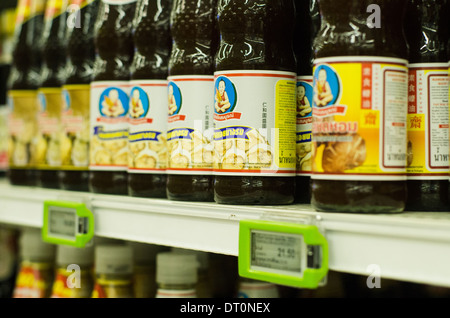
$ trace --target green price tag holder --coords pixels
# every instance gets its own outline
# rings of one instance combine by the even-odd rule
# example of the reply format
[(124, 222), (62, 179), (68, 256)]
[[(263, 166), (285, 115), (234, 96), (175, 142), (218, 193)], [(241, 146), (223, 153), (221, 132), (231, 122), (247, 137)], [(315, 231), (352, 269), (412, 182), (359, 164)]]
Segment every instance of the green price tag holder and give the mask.
[(84, 203), (65, 201), (44, 201), (44, 208), (42, 234), (43, 240), (49, 243), (67, 245), (81, 248), (85, 246), (90, 242), (94, 235), (94, 216)]
[(315, 289), (323, 285), (328, 273), (328, 243), (316, 225), (256, 220), (241, 220), (239, 230), (239, 248), (238, 261), (239, 275), (247, 278), (264, 281), (287, 286), (310, 289)]

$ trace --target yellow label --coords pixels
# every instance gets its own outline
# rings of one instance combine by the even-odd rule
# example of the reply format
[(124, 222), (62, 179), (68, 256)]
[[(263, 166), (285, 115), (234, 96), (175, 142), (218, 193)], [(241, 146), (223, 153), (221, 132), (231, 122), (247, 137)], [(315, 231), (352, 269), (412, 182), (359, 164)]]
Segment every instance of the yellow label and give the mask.
[(13, 298), (44, 298), (48, 297), (51, 287), (52, 274), (51, 273), (51, 267), (44, 264), (27, 262), (23, 262), (20, 267), (20, 269), (16, 279), (16, 282), (13, 295)]
[[(71, 277), (75, 274), (70, 271), (68, 271), (64, 268), (57, 269), (55, 278), (52, 287), (52, 291), (51, 298), (90, 298), (92, 294), (93, 290), (93, 280), (91, 276), (91, 273), (85, 270), (81, 270), (78, 276)], [(77, 278), (80, 282), (76, 282)], [(70, 282), (71, 286), (67, 283)]]
[(39, 90), (38, 98), (40, 107), (38, 115), (38, 136), (36, 150), (36, 163), (38, 169), (59, 169), (61, 165), (61, 116), (62, 106), (61, 89), (57, 88), (43, 88)]
[(66, 9), (68, 5), (68, 0), (48, 0), (47, 3), (45, 10), (45, 19), (52, 19), (57, 17), (63, 13)]
[(62, 96), (62, 105), (61, 123), (62, 127), (61, 140), (61, 155), (62, 169), (67, 170), (88, 170), (89, 162), (89, 150), (90, 144), (89, 140), (90, 132), (90, 85), (68, 85), (63, 87)]
[(408, 101), (408, 139), (407, 148), (408, 152), (407, 161), (407, 171), (409, 179), (437, 179), (448, 180), (449, 159), (449, 109), (448, 96), (449, 86), (448, 65), (445, 63), (424, 63), (422, 64), (413, 64), (409, 65)]
[(31, 0), (19, 0), (17, 7), (16, 22), (16, 26), (19, 26), (28, 20), (30, 16), (31, 12)]
[(313, 99), (313, 178), (335, 180), (357, 180), (362, 178), (373, 180), (405, 180), (406, 166), (407, 104), (408, 70), (405, 60), (379, 57), (337, 57), (317, 59), (314, 66)]
[(9, 91), (9, 97), (12, 108), (9, 117), (8, 133), (9, 137), (8, 147), (9, 161), (10, 168), (30, 168), (35, 166), (36, 162), (36, 146), (38, 127), (37, 122), (38, 104), (36, 91)]
[(275, 154), (279, 168), (295, 170), (296, 158), (296, 150), (295, 146), (296, 130), (296, 82), (291, 80), (279, 80), (276, 85), (275, 122), (276, 135)]

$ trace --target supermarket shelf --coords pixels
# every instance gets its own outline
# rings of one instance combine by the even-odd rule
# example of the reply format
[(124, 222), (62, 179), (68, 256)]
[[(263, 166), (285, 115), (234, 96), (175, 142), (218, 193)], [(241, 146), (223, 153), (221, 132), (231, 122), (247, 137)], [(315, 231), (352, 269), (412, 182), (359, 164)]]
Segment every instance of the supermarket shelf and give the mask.
[(271, 206), (233, 206), (205, 203), (178, 202), (160, 199), (147, 199), (43, 189), (11, 186), (5, 182), (0, 182), (0, 223), (22, 226), (41, 227), (43, 222), (43, 200), (62, 200), (83, 201), (89, 204), (95, 218), (95, 234), (100, 236), (184, 248), (238, 256), (238, 241), (239, 221), (246, 219), (294, 222), (312, 221), (322, 229), (329, 243), (329, 264), (331, 270), (369, 276), (372, 264), (378, 266), (380, 277), (450, 287), (450, 213), (440, 213), (410, 212), (392, 215), (369, 215), (345, 213), (321, 213), (313, 211), (308, 205)]

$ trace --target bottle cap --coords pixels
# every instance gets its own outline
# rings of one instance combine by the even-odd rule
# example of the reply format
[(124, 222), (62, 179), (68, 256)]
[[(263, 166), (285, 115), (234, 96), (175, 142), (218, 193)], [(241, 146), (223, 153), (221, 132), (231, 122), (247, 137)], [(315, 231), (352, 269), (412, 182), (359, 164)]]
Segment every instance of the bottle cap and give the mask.
[(22, 231), (20, 238), (20, 253), (22, 260), (25, 260), (35, 262), (54, 262), (55, 258), (56, 250), (56, 245), (50, 244), (43, 241), (41, 231), (40, 229), (32, 228), (27, 228)]
[(133, 270), (133, 252), (131, 246), (122, 244), (114, 245), (106, 244), (108, 245), (99, 245), (95, 247), (95, 266), (97, 274), (132, 274)]
[(57, 248), (56, 260), (58, 265), (64, 265), (75, 264), (81, 266), (89, 266), (93, 265), (94, 261), (94, 248), (91, 246), (80, 248), (70, 246), (60, 245)]
[(168, 252), (162, 252), (157, 254), (157, 258), (156, 279), (157, 283), (168, 284), (193, 284), (197, 283), (197, 273), (199, 264), (195, 254), (185, 253), (179, 253), (172, 251)]

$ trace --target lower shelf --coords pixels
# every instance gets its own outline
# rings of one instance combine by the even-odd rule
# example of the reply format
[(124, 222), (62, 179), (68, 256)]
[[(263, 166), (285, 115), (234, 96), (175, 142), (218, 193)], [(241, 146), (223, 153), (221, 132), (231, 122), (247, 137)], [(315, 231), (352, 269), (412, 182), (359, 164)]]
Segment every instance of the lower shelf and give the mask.
[(270, 206), (232, 206), (207, 203), (180, 202), (161, 199), (149, 199), (104, 195), (12, 186), (5, 182), (0, 182), (0, 223), (22, 226), (41, 227), (43, 223), (43, 200), (67, 200), (88, 202), (95, 218), (95, 235), (105, 237), (198, 250), (207, 252), (238, 256), (238, 241), (239, 221), (244, 219), (257, 220), (273, 220), (289, 222), (302, 222), (305, 218), (313, 220), (323, 231), (329, 245), (329, 266), (331, 270), (363, 275), (379, 275), (383, 278), (401, 280), (450, 287), (450, 213), (420, 212), (408, 212), (390, 215), (384, 214), (373, 215), (342, 213), (330, 213), (316, 212), (308, 205)]

